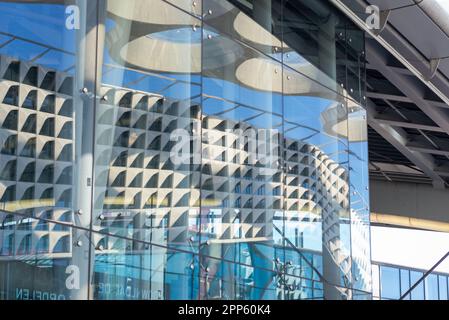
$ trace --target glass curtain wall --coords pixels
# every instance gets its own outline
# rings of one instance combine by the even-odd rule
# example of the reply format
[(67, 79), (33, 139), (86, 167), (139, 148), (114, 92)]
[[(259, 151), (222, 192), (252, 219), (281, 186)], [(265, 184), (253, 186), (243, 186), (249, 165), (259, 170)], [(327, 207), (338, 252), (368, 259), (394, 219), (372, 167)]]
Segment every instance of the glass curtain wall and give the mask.
[[(398, 300), (418, 281), (419, 281), (426, 271), (424, 270), (417, 270), (399, 266), (380, 264), (373, 264), (373, 298), (377, 300)], [(404, 297), (404, 300), (448, 300), (448, 274), (438, 273), (430, 273), (427, 277), (414, 288), (408, 295)]]
[(0, 166), (0, 299), (369, 299), (371, 295), (366, 118), (364, 107), (364, 34), (326, 1), (286, 0), (231, 1), (215, 0), (80, 0), (44, 2), (0, 1)]

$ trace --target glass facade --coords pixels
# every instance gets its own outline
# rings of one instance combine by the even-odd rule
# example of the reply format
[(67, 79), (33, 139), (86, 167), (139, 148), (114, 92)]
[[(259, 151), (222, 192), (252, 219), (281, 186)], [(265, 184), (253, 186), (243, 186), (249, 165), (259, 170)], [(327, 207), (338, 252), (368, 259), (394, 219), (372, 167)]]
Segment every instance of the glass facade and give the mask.
[(231, 1), (215, 0), (116, 0), (60, 1), (41, 3), (0, 1), (0, 299), (337, 299), (371, 299), (371, 283), (366, 114), (363, 107), (365, 99), (364, 34), (326, 1), (286, 0)]
[[(372, 264), (373, 278), (373, 299), (380, 300), (398, 300), (416, 283), (420, 280), (426, 271), (413, 269), (405, 267), (377, 264)], [(442, 273), (430, 273), (427, 277), (414, 288), (403, 300), (448, 300), (448, 283), (449, 275)]]

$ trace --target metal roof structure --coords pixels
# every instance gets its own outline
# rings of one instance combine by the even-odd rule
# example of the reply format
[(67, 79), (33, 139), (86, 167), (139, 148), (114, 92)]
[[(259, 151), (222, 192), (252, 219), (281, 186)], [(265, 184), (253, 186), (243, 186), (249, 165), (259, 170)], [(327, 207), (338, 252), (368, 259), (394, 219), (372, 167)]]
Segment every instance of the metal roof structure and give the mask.
[[(395, 180), (422, 183), (431, 183), (436, 187), (443, 188), (449, 184), (449, 0), (399, 0), (395, 1), (379, 0), (330, 0), (359, 26), (367, 32), (366, 51), (367, 73), (367, 106), (370, 129), (369, 134), (370, 172), (372, 178), (379, 178), (391, 181)], [(374, 5), (379, 9), (379, 29), (372, 29), (366, 22), (372, 12), (368, 7)]]
[[(440, 188), (449, 185), (449, 0), (329, 0), (367, 33), (366, 48), (366, 102), (370, 127), (369, 134), (370, 172), (371, 178), (392, 181), (404, 181), (431, 184)], [(380, 11), (380, 29), (369, 29), (366, 22), (370, 15), (367, 6), (376, 5)], [(29, 0), (29, 2), (61, 2), (61, 0)], [(302, 11), (301, 2), (290, 4)]]

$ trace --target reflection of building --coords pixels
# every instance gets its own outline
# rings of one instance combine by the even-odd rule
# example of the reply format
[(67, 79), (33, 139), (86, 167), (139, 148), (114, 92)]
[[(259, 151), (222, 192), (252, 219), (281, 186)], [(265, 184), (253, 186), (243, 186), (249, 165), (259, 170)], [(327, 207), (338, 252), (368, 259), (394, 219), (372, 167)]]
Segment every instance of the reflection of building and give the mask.
[[(1, 172), (0, 197), (1, 209), (7, 211), (17, 211), (26, 213), (35, 211), (40, 218), (67, 222), (72, 220), (71, 205), (72, 193), (73, 149), (73, 133), (72, 78), (43, 67), (1, 56), (0, 69), (2, 79), (0, 83), (1, 145), (0, 163), (2, 163)], [(16, 231), (13, 222), (17, 219), (10, 215), (5, 215), (4, 223), (11, 232), (3, 231), (2, 255), (27, 254), (38, 252), (62, 252), (70, 247), (70, 236), (68, 232), (60, 232), (53, 230), (49, 233), (33, 233), (25, 231), (45, 231), (46, 222), (25, 218), (16, 229), (24, 231)]]
[(2, 175), (1, 201), (3, 205), (2, 210), (16, 211), (27, 207), (40, 206), (26, 202), (37, 200), (44, 206), (54, 206), (69, 207), (71, 202), (71, 193), (73, 162), (73, 123), (72, 78), (38, 66), (12, 60), (6, 57), (1, 57), (2, 76), (0, 96), (2, 103), (1, 113), (2, 127), (1, 139)]
[[(164, 227), (168, 230), (157, 240), (167, 246), (186, 243), (195, 230), (199, 215), (199, 204), (201, 200), (203, 232), (212, 243), (264, 242), (283, 247), (282, 232), (288, 235), (290, 242), (300, 248), (300, 235), (298, 223), (313, 223), (322, 220), (323, 212), (328, 212), (324, 230), (327, 238), (338, 240), (338, 216), (348, 208), (348, 177), (345, 169), (316, 147), (302, 142), (283, 138), (282, 133), (271, 130), (261, 130), (245, 123), (200, 114), (199, 106), (169, 100), (156, 95), (119, 88), (104, 87), (102, 100), (97, 112), (96, 171), (96, 188), (95, 207), (102, 221), (99, 228), (114, 233), (126, 228), (140, 234), (141, 239), (150, 241), (146, 229)], [(2, 186), (1, 201), (3, 210), (34, 214), (38, 218), (67, 222), (72, 222), (73, 144), (72, 77), (34, 65), (3, 57), (1, 134), (4, 138), (2, 148)], [(71, 231), (66, 227), (58, 225), (49, 227), (47, 222), (5, 215), (3, 220), (2, 243), (2, 256), (17, 256), (33, 254), (49, 254), (62, 258), (71, 252)], [(176, 142), (171, 135), (175, 129), (184, 129), (193, 137), (202, 135), (201, 144), (199, 138), (188, 144), (189, 155), (186, 163), (174, 164), (172, 158)], [(335, 244), (335, 251), (331, 252), (343, 273), (350, 279), (350, 257)], [(117, 239), (99, 236), (96, 245), (101, 251), (113, 253)], [(194, 153), (201, 153), (200, 163), (194, 163)], [(281, 143), (285, 149), (281, 155)]]
[[(285, 157), (280, 157), (279, 153), (281, 134), (268, 130), (259, 131), (247, 124), (208, 116), (203, 116), (202, 147), (199, 143), (199, 107), (168, 102), (159, 97), (152, 97), (140, 92), (132, 93), (128, 90), (107, 90), (108, 105), (103, 104), (99, 113), (98, 124), (100, 133), (97, 143), (101, 148), (97, 161), (107, 169), (98, 173), (100, 182), (102, 175), (108, 174), (106, 195), (100, 194), (96, 201), (105, 204), (104, 208), (107, 212), (124, 210), (160, 209), (157, 214), (171, 215), (170, 223), (174, 226), (188, 225), (177, 220), (188, 221), (189, 208), (197, 207), (200, 202), (198, 188), (200, 174), (203, 207), (220, 209), (220, 231), (215, 232), (216, 239), (230, 239), (241, 233), (240, 238), (271, 239), (274, 231), (266, 225), (276, 217), (282, 219), (283, 214), (275, 212), (282, 210), (282, 199), (284, 194), (288, 212), (311, 212), (318, 215), (334, 201), (343, 209), (348, 206), (348, 189), (345, 170), (317, 148), (297, 141), (285, 140)], [(193, 132), (193, 137), (198, 136), (193, 145), (195, 152), (202, 152), (202, 172), (198, 171), (200, 163), (190, 165), (194, 154), (190, 154), (187, 164), (174, 165), (171, 159), (175, 143), (170, 135), (177, 127)], [(185, 242), (187, 237), (186, 231), (172, 229), (168, 242)], [(235, 220), (237, 214), (243, 230), (231, 230), (231, 222)], [(256, 147), (266, 149), (265, 155), (255, 154)], [(280, 162), (282, 158), (286, 169), (284, 177)], [(237, 132), (244, 133), (240, 137)]]

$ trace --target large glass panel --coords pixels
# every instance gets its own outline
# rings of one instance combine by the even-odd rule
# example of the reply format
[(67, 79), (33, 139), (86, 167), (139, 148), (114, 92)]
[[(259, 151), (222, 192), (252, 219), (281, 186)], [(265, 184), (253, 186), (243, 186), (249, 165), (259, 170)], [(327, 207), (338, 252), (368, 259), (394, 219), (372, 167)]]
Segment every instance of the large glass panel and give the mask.
[[(351, 251), (349, 205), (347, 121), (347, 108), (345, 99), (334, 92), (308, 79), (299, 73), (289, 68), (284, 68), (284, 127), (286, 174), (286, 237), (292, 242), (297, 242), (294, 238), (299, 232), (294, 229), (300, 227), (302, 241), (299, 247), (323, 252), (323, 275), (327, 282), (335, 286), (350, 287), (352, 282), (351, 269)], [(350, 299), (350, 292), (334, 292), (333, 298), (342, 295)]]
[(203, 10), (204, 22), (208, 25), (224, 34), (228, 37), (244, 43), (262, 53), (280, 61), (282, 60), (282, 33), (281, 24), (282, 0), (260, 0), (254, 1), (232, 0), (228, 1), (218, 0), (203, 0)]
[(357, 289), (371, 292), (371, 269), (370, 234), (369, 184), (369, 173), (366, 167), (368, 160), (368, 142), (366, 120), (366, 111), (359, 105), (348, 99), (348, 116), (347, 120), (348, 126), (349, 154), (350, 208), (351, 230), (352, 265), (353, 279), (353, 286)]
[[(196, 299), (198, 286), (197, 257), (192, 253), (171, 249), (158, 245), (152, 245), (146, 241), (104, 234), (95, 233), (95, 266), (93, 272), (93, 299), (100, 300), (152, 300), (175, 299)], [(169, 267), (174, 263), (178, 264), (176, 268)]]
[[(310, 157), (317, 159), (311, 164), (316, 166), (302, 186), (306, 192), (303, 199), (311, 197), (312, 209), (305, 207), (300, 210), (317, 215), (320, 220), (315, 220), (314, 240), (308, 241), (315, 246), (322, 247), (324, 278), (329, 282), (346, 287), (350, 287), (371, 292), (371, 287), (368, 193), (367, 146), (366, 118), (364, 109), (352, 101), (356, 93), (358, 102), (364, 89), (362, 84), (364, 64), (363, 57), (363, 49), (364, 37), (363, 32), (357, 32), (355, 27), (326, 1), (286, 1), (283, 5), (282, 29), (283, 39), (283, 61), (287, 67), (284, 70), (284, 102), (285, 138), (296, 134), (295, 141), (300, 139), (323, 154), (319, 156), (313, 154), (316, 150), (311, 151)], [(349, 79), (348, 67), (353, 68), (351, 90), (348, 85)], [(290, 128), (290, 116), (293, 120), (303, 128), (294, 127)], [(330, 175), (325, 175), (325, 167), (332, 167)], [(341, 293), (346, 299), (351, 297), (350, 291)], [(336, 269), (332, 261), (339, 261)], [(313, 220), (307, 219), (309, 226)], [(290, 81), (298, 77), (299, 81)], [(335, 297), (341, 294), (335, 291)], [(286, 146), (286, 153), (290, 152)], [(333, 206), (326, 206), (332, 202)]]
[(442, 275), (440, 275), (438, 276), (439, 286), (439, 300), (448, 300), (448, 286), (447, 277)]
[[(254, 279), (251, 275), (260, 274), (263, 272), (270, 272), (270, 269), (264, 269), (255, 265), (227, 262), (227, 268), (234, 272), (225, 277), (222, 276), (223, 269), (219, 269), (215, 272), (209, 273), (201, 273), (200, 288), (202, 296), (207, 299), (230, 299), (225, 293), (229, 293), (229, 288), (233, 288), (234, 292), (235, 298), (243, 300), (253, 299), (253, 292), (263, 290), (266, 296), (276, 297), (278, 299), (296, 299), (319, 300), (323, 300), (323, 292), (322, 283), (299, 276), (289, 276), (285, 279), (281, 277), (275, 277), (275, 286), (258, 288), (263, 283)], [(209, 257), (209, 262), (215, 264), (224, 266), (222, 259)], [(283, 293), (279, 288), (284, 288)], [(284, 289), (288, 286), (288, 290)]]
[[(178, 288), (163, 294), (165, 298), (192, 298), (188, 278), (175, 276), (186, 265), (190, 267), (192, 256), (175, 250), (198, 252), (199, 205), (201, 109), (200, 105), (201, 65), (201, 21), (165, 1), (132, 1), (108, 0), (106, 4), (104, 22), (106, 26), (105, 44), (102, 57), (101, 100), (96, 112), (95, 183), (93, 224), (98, 230), (175, 249), (164, 267), (174, 273), (165, 280), (168, 287)], [(113, 282), (114, 273), (109, 273), (107, 280)], [(119, 246), (117, 250), (127, 252), (126, 247)], [(155, 246), (155, 256), (159, 255)]]
[(284, 63), (310, 78), (318, 81), (327, 87), (341, 94), (349, 94), (349, 98), (359, 102), (363, 101), (365, 86), (364, 80), (365, 70), (364, 43), (365, 38), (364, 33), (332, 5), (329, 1), (323, 0), (310, 1), (306, 0), (284, 1), (282, 13)]
[[(286, 1), (284, 6), (283, 19), (283, 39), (284, 37), (283, 49), (285, 53), (284, 58), (285, 64), (309, 77), (329, 86), (329, 88), (336, 89), (337, 87), (335, 79), (336, 74), (335, 33), (336, 24), (335, 17), (330, 13), (330, 19), (321, 19), (321, 16), (327, 16), (330, 12), (326, 4), (323, 5), (323, 1), (297, 1), (294, 3), (290, 1)], [(324, 25), (321, 21), (327, 21)]]
[(381, 299), (400, 299), (399, 269), (385, 266), (380, 267), (381, 291)]
[[(415, 287), (411, 293), (411, 300), (423, 300), (425, 299), (424, 290), (424, 282), (422, 281), (417, 285), (419, 286)], [(422, 272), (414, 271), (410, 271), (410, 280), (411, 286), (415, 285), (418, 281), (423, 275), (423, 273)]]
[[(204, 55), (203, 68), (202, 174), (201, 181), (201, 230), (202, 254), (238, 262), (245, 262), (255, 267), (251, 277), (254, 284), (251, 294), (251, 299), (275, 299), (273, 275), (275, 268), (284, 266), (283, 251), (276, 250), (276, 246), (282, 246), (282, 238), (277, 237), (278, 231), (282, 229), (282, 172), (280, 159), (282, 146), (281, 141), (283, 119), (282, 114), (282, 67), (278, 62), (243, 44), (227, 36), (211, 26), (204, 25), (203, 48)], [(229, 266), (212, 265), (216, 260), (203, 262), (211, 271), (225, 268), (224, 281), (232, 272)], [(233, 288), (229, 288), (229, 297), (233, 297)]]
[(48, 220), (43, 220), (24, 215), (0, 213), (0, 272), (0, 299), (15, 300), (59, 300), (80, 299), (80, 297), (87, 297), (87, 286), (81, 284), (82, 277), (80, 265), (88, 264), (87, 255), (83, 261), (76, 257), (76, 251), (84, 245), (83, 240), (77, 239), (77, 233), (69, 220), (70, 211), (66, 211), (61, 217), (66, 216), (57, 222), (52, 222)]
[[(0, 299), (366, 299), (370, 297), (369, 226), (365, 111), (359, 106), (363, 90), (362, 34), (326, 1), (244, 0), (154, 0), (58, 1), (0, 1), (0, 257)], [(30, 279), (21, 279), (23, 272), (33, 275)]]
[(428, 300), (438, 300), (439, 298), (438, 280), (438, 276), (435, 274), (431, 274), (426, 277), (425, 282), (425, 299)]
[(372, 277), (373, 299), (375, 300), (379, 300), (381, 296), (380, 295), (380, 269), (378, 265), (372, 265)]
[(346, 81), (343, 82), (345, 91), (349, 94), (351, 99), (358, 103), (363, 103), (365, 94), (365, 39), (364, 32), (351, 23), (346, 20), (344, 24), (345, 30), (345, 55), (343, 60), (346, 64)]
[[(71, 1), (38, 2), (22, 1), (0, 1), (0, 122), (2, 126), (0, 130), (0, 209), (7, 212), (14, 212), (28, 216), (25, 220), (15, 217), (11, 222), (13, 227), (20, 229), (12, 235), (2, 232), (8, 248), (5, 261), (13, 260), (9, 267), (17, 265), (17, 275), (25, 273), (28, 265), (43, 286), (41, 291), (49, 294), (52, 281), (60, 281), (58, 275), (52, 280), (53, 261), (46, 262), (39, 254), (56, 244), (63, 235), (49, 231), (48, 227), (37, 223), (35, 219), (44, 218), (49, 220), (70, 222), (85, 228), (90, 227), (92, 166), (91, 157), (93, 124), (92, 117), (95, 101), (95, 70), (96, 38), (88, 35), (94, 35), (97, 29), (97, 11), (96, 1), (78, 1), (75, 7)], [(83, 231), (74, 231), (69, 238), (60, 241), (69, 241), (69, 254), (61, 253), (61, 258), (55, 262), (55, 274), (63, 274), (69, 265), (78, 268), (81, 279), (80, 287), (68, 296), (76, 299), (87, 299), (88, 265), (89, 260), (86, 252), (90, 234)], [(18, 256), (25, 256), (26, 260), (36, 260), (36, 264), (31, 263), (17, 264)], [(71, 238), (81, 240), (82, 246), (72, 248)], [(44, 290), (45, 280), (39, 278), (39, 269), (45, 276), (49, 287)], [(53, 287), (51, 293), (69, 295)]]
[[(400, 269), (400, 278), (401, 292), (401, 296), (407, 292), (410, 288), (410, 271), (405, 269)], [(409, 294), (403, 299), (407, 300), (410, 300), (410, 294)]]

